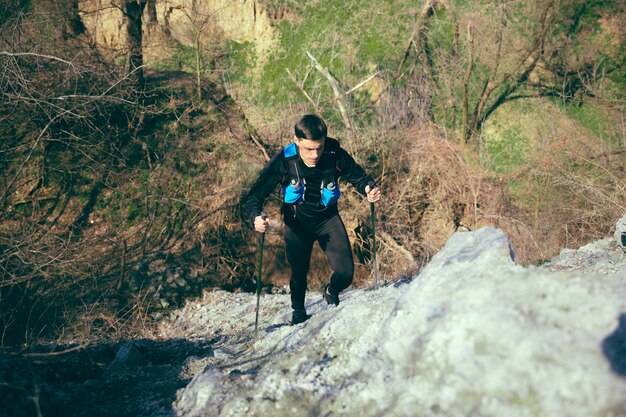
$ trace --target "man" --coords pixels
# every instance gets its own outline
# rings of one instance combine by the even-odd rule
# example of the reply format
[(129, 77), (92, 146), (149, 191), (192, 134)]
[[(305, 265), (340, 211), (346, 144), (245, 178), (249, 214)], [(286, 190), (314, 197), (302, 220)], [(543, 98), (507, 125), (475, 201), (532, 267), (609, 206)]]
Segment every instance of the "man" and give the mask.
[(285, 246), (287, 259), (291, 269), (290, 281), (292, 312), (292, 324), (302, 323), (308, 319), (304, 304), (310, 260), (313, 244), (317, 241), (327, 257), (333, 271), (329, 283), (324, 286), (323, 296), (328, 304), (339, 305), (339, 294), (352, 283), (354, 271), (354, 263), (350, 244), (345, 227), (338, 213), (337, 201), (341, 193), (337, 181), (340, 177), (348, 181), (362, 194), (367, 195), (368, 202), (378, 202), (382, 193), (372, 179), (339, 144), (337, 140), (327, 137), (326, 123), (316, 115), (305, 115), (295, 125), (295, 140), (274, 156), (261, 172), (246, 198), (246, 208), (257, 232), (264, 233), (270, 219), (263, 219), (261, 215), (264, 201), (280, 182), (283, 190), (283, 206)]

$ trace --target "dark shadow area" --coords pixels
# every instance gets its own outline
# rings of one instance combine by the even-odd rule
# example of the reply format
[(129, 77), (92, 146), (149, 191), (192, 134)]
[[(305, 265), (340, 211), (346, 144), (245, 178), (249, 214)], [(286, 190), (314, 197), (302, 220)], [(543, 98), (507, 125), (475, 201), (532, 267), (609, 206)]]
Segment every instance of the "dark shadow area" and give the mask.
[(269, 333), (270, 333), (279, 329), (283, 327), (288, 326), (291, 324), (289, 323), (280, 323), (278, 324), (274, 324), (267, 327), (266, 332)]
[(172, 403), (176, 398), (176, 392), (190, 381), (192, 374), (186, 367), (189, 356), (206, 357), (214, 356), (212, 348), (217, 340), (190, 341), (183, 339), (175, 339), (160, 341), (142, 339), (115, 343), (91, 345), (83, 348), (60, 346), (35, 346), (26, 351), (0, 349), (0, 415), (4, 417), (40, 416), (53, 417), (105, 416), (110, 417), (173, 416)]
[(626, 377), (626, 313), (622, 313), (619, 318), (619, 322), (618, 326), (613, 333), (612, 333), (604, 339), (601, 345), (603, 353), (609, 362), (613, 371), (622, 377)]
[(146, 69), (145, 73), (146, 81), (153, 83), (169, 82), (173, 81), (182, 80), (192, 80), (193, 82), (193, 77), (187, 72), (181, 70), (173, 71), (158, 71), (151, 69)]

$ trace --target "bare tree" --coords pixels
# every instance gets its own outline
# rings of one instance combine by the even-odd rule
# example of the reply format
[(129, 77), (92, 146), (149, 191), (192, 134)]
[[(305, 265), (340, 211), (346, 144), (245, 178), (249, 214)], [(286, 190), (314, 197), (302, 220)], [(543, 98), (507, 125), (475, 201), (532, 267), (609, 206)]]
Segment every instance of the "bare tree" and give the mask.
[[(452, 0), (431, 0), (426, 2), (417, 17), (414, 29), (396, 75), (398, 79), (421, 76), (429, 81), (433, 94), (438, 98), (432, 103), (439, 108), (438, 115), (451, 115), (450, 120), (436, 120), (459, 128), (461, 143), (469, 142), (480, 130), (485, 121), (504, 103), (520, 98), (554, 96), (562, 94), (554, 87), (560, 83), (569, 90), (579, 88), (585, 73), (563, 58), (572, 54), (568, 49), (577, 41), (577, 37), (589, 29), (614, 5), (580, 0), (534, 0), (527, 2), (498, 1), (481, 5), (473, 3), (471, 8), (464, 2)], [(442, 39), (442, 31), (437, 39), (430, 34), (437, 25), (448, 25), (452, 27), (448, 40)], [(551, 72), (552, 80), (533, 81), (533, 75), (538, 69)], [(597, 67), (602, 58), (599, 52), (589, 65)], [(460, 35), (459, 23), (467, 28), (466, 37)], [(456, 125), (456, 112), (460, 113), (460, 124)], [(567, 98), (575, 95), (568, 91)]]
[[(30, 342), (49, 330), (53, 332), (63, 314), (63, 303), (76, 303), (76, 298), (87, 300), (85, 289), (99, 276), (92, 268), (97, 261), (94, 256), (89, 263), (85, 255), (95, 246), (91, 236), (83, 241), (83, 232), (93, 219), (92, 213), (108, 181), (108, 175), (125, 159), (121, 150), (128, 146), (129, 128), (140, 106), (134, 88), (123, 68), (109, 64), (75, 32), (67, 29), (74, 11), (66, 9), (66, 2), (57, 2), (44, 12), (16, 8), (0, 26), (0, 138), (0, 165), (2, 172), (0, 179), (0, 269), (0, 330), (8, 336), (4, 343), (21, 339)], [(15, 330), (21, 328), (23, 333), (19, 336)], [(83, 286), (83, 290), (76, 292), (77, 286)]]
[[(508, 17), (507, 3), (503, 2), (498, 3), (497, 16), (500, 22), (495, 25), (494, 42), (495, 48), (492, 59), (489, 63), (489, 70), (486, 76), (481, 81), (480, 91), (471, 111), (465, 106), (469, 106), (469, 102), (463, 103), (463, 114), (470, 114), (462, 128), (462, 142), (466, 142), (477, 133), (484, 122), (493, 111), (506, 101), (511, 99), (513, 93), (526, 84), (530, 75), (544, 55), (549, 30), (553, 22), (555, 7), (554, 1), (541, 1), (534, 5), (538, 14), (536, 23), (532, 29), (529, 41), (516, 56), (503, 57), (503, 45), (505, 41), (505, 32), (509, 26)], [(468, 33), (469, 54), (468, 73), (473, 70), (473, 49), (471, 37), (471, 33)], [(512, 45), (513, 41), (509, 39), (508, 45)], [(468, 88), (466, 83), (463, 90)]]
[[(8, 20), (0, 22), (0, 138), (0, 291), (0, 344), (28, 343), (43, 337), (53, 337), (81, 323), (89, 334), (93, 323), (107, 322), (94, 331), (120, 331), (145, 322), (147, 311), (166, 303), (164, 292), (170, 301), (182, 302), (186, 292), (199, 291), (203, 283), (227, 282), (235, 288), (246, 276), (247, 236), (234, 214), (239, 196), (226, 192), (243, 178), (228, 167), (244, 154), (224, 137), (212, 138), (211, 129), (227, 132), (228, 128), (214, 119), (198, 132), (196, 118), (208, 114), (207, 108), (189, 99), (194, 91), (185, 91), (170, 103), (168, 86), (151, 85), (158, 93), (146, 98), (135, 77), (142, 68), (135, 59), (135, 72), (108, 60), (81, 35), (64, 37), (63, 2), (59, 0), (44, 20), (39, 10), (11, 9)], [(169, 270), (177, 261), (181, 263), (198, 261), (201, 276), (187, 283), (177, 276), (176, 283), (161, 282), (162, 274), (150, 272), (156, 263)], [(169, 122), (175, 124), (177, 129), (160, 129)], [(233, 158), (215, 155), (232, 150)], [(211, 100), (204, 106), (215, 106)], [(225, 99), (219, 105), (229, 105)]]

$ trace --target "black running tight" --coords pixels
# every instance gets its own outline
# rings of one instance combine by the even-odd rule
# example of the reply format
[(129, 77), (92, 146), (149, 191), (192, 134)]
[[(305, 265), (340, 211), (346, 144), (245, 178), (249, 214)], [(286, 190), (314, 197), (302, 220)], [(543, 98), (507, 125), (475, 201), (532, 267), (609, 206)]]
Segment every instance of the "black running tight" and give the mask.
[(305, 227), (296, 222), (285, 223), (285, 247), (287, 259), (291, 268), (291, 277), (290, 284), (292, 309), (303, 309), (304, 305), (307, 286), (307, 275), (309, 271), (311, 254), (314, 242), (317, 241), (327, 257), (331, 267), (334, 271), (330, 279), (331, 289), (334, 293), (338, 293), (345, 289), (352, 283), (354, 272), (354, 262), (350, 244), (344, 224), (339, 216), (335, 215), (313, 227)]

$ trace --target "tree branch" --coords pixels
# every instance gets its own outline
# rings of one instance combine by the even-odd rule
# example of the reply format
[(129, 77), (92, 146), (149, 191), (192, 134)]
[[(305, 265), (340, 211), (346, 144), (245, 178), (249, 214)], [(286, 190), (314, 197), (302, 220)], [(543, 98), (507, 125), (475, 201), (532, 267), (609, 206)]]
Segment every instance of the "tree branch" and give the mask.
[(317, 61), (313, 55), (306, 51), (307, 56), (311, 59), (315, 67), (328, 81), (330, 85), (334, 95), (336, 104), (340, 112), (345, 126), (348, 131), (352, 131), (352, 125), (345, 105), (343, 101), (343, 97), (346, 94), (342, 92), (339, 86), (339, 82), (334, 78), (330, 72)]
[(56, 119), (56, 117), (51, 120), (48, 123), (40, 133), (34, 143), (30, 150), (28, 155), (22, 163), (18, 171), (14, 177), (8, 185), (1, 198), (0, 197), (0, 202), (4, 202), (6, 198), (10, 192), (13, 185), (17, 179), (21, 174), (24, 168), (32, 156), (34, 151), (45, 133), (51, 125)]
[(317, 105), (304, 88), (304, 83), (301, 84), (297, 82), (296, 78), (292, 75), (288, 68), (286, 68), (286, 71), (292, 81), (300, 90), (307, 99), (313, 106), (315, 110), (316, 113), (320, 113)]
[(362, 81), (355, 86), (353, 87), (344, 94), (346, 96), (350, 94), (360, 88), (367, 83), (373, 79), (379, 74), (380, 74), (380, 71), (378, 71), (370, 76), (366, 79)]

